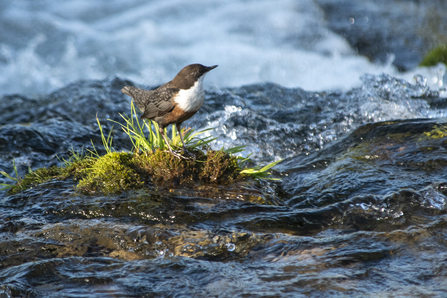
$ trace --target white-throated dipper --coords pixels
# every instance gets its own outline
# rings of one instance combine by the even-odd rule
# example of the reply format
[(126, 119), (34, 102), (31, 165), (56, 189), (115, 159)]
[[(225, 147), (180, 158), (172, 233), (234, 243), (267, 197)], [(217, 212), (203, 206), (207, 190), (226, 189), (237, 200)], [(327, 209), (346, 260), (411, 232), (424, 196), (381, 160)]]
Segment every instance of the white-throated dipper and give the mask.
[(194, 115), (201, 107), (205, 98), (205, 93), (203, 89), (203, 82), (205, 74), (219, 65), (207, 67), (200, 64), (192, 64), (185, 67), (177, 74), (173, 80), (151, 91), (145, 90), (130, 86), (126, 86), (121, 89), (123, 93), (132, 97), (136, 105), (142, 112), (141, 119), (149, 119), (158, 123), (159, 127), (159, 131), (168, 147), (171, 154), (179, 158), (184, 157), (172, 150), (164, 134), (164, 129), (170, 124), (175, 124), (183, 145), (184, 152), (190, 155), (193, 155), (187, 151), (180, 129), (182, 123)]

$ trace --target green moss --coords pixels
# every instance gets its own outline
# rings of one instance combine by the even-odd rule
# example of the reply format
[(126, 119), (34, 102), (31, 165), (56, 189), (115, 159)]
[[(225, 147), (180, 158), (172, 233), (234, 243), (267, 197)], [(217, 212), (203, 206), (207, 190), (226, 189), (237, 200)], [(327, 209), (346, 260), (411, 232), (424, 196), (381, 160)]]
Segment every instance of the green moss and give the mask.
[(443, 125), (441, 126), (435, 125), (431, 131), (427, 132), (423, 132), (423, 134), (419, 137), (418, 141), (421, 141), (429, 139), (436, 139), (445, 138), (447, 135), (447, 125)]
[(158, 150), (153, 153), (143, 152), (138, 152), (133, 154), (122, 152), (112, 152), (100, 157), (92, 164), (90, 168), (82, 169), (85, 173), (77, 187), (81, 191), (85, 193), (92, 193), (101, 192), (105, 194), (109, 194), (118, 193), (126, 190), (139, 188), (143, 186), (145, 182), (151, 182), (158, 185), (173, 184), (171, 183), (184, 185), (193, 184), (198, 182), (211, 183), (220, 183), (228, 181), (238, 177), (241, 170), (238, 165), (237, 158), (228, 154), (223, 151), (216, 151), (210, 150), (205, 154), (199, 150), (193, 151), (197, 158), (192, 160), (179, 159), (168, 152)]
[(134, 157), (135, 163), (138, 168), (138, 172), (146, 179), (149, 177), (155, 184), (164, 184), (168, 182), (173, 182), (179, 184), (202, 182), (209, 183), (219, 183), (236, 178), (239, 174), (241, 170), (238, 165), (236, 157), (228, 154), (223, 151), (216, 151), (210, 150), (205, 154), (199, 150), (192, 151), (196, 156), (195, 160), (178, 159), (168, 152), (158, 150), (153, 153), (136, 153)]
[(445, 45), (441, 45), (433, 49), (428, 53), (426, 55), (420, 63), (419, 65), (422, 66), (434, 66), (441, 62), (447, 65), (447, 46)]
[(203, 164), (202, 170), (199, 177), (207, 182), (219, 182), (223, 180), (230, 180), (234, 179), (239, 176), (241, 170), (238, 165), (237, 158), (234, 156), (230, 155), (223, 151), (209, 151), (206, 157), (206, 160)]
[(196, 162), (192, 160), (188, 160), (178, 159), (168, 152), (157, 150), (152, 154), (147, 152), (140, 154), (136, 153), (135, 157), (135, 161), (141, 174), (147, 179), (149, 176), (153, 182), (161, 184), (165, 182), (176, 182), (180, 184), (184, 183), (192, 179), (192, 177), (197, 170), (195, 166)]
[(143, 182), (140, 180), (140, 176), (136, 172), (132, 154), (124, 152), (112, 152), (100, 157), (93, 163), (91, 168), (86, 169), (87, 174), (78, 184), (78, 189), (86, 193), (93, 193), (100, 192), (107, 194), (117, 193), (130, 188), (138, 188), (143, 186)]
[(102, 193), (106, 195), (143, 187), (145, 183), (153, 183), (160, 186), (173, 185), (193, 186), (198, 183), (225, 184), (236, 179), (243, 180), (246, 175), (241, 173), (240, 164), (237, 157), (222, 150), (218, 151), (210, 150), (205, 153), (200, 150), (191, 151), (195, 154), (196, 159), (180, 159), (165, 151), (157, 150), (153, 153), (140, 151), (135, 153), (119, 152), (111, 152), (99, 157), (87, 156), (66, 162), (64, 167), (40, 168), (28, 174), (22, 179), (16, 179), (17, 183), (9, 191), (13, 194), (53, 179), (63, 180), (69, 178), (78, 181), (77, 189), (82, 192), (88, 194)]
[(35, 171), (29, 173), (22, 179), (18, 177), (17, 182), (9, 191), (10, 194), (15, 194), (23, 190), (28, 189), (40, 184), (51, 180), (55, 178), (59, 178), (61, 176), (62, 170), (60, 167), (53, 166), (49, 168), (40, 168)]

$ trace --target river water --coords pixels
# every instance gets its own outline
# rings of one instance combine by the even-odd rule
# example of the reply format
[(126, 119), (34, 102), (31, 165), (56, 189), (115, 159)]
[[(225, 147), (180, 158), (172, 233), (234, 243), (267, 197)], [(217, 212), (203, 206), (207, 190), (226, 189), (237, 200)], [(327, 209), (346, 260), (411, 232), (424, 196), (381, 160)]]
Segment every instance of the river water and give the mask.
[[(0, 6), (4, 28), (1, 34), (0, 168), (13, 175), (12, 160), (16, 162), (21, 177), (30, 169), (58, 165), (74, 150), (92, 149), (91, 141), (103, 153), (96, 115), (108, 134), (114, 124), (107, 119), (120, 121), (119, 113), (129, 113), (130, 99), (119, 91), (126, 84), (154, 86), (170, 79), (188, 61), (221, 65), (206, 76), (207, 90), (204, 107), (184, 124), (199, 129), (214, 128), (208, 134), (219, 138), (211, 145), (215, 148), (247, 145), (244, 155), (261, 164), (284, 158), (273, 174), (282, 181), (263, 181), (189, 187), (148, 185), (145, 189), (109, 196), (80, 194), (74, 187), (76, 180), (52, 181), (14, 195), (0, 193), (0, 297), (445, 297), (447, 293), (447, 173), (447, 105), (442, 87), (444, 67), (403, 69), (415, 64), (412, 59), (384, 60), (382, 53), (370, 61), (356, 52), (342, 36), (344, 27), (333, 21), (327, 1), (271, 2), (227, 1), (212, 6), (203, 1), (141, 1), (117, 2), (40, 1), (6, 1)], [(113, 132), (115, 151), (130, 150), (131, 144), (115, 125)], [(377, 14), (381, 5), (368, 7)], [(0, 183), (11, 183), (2, 176)], [(305, 46), (295, 41), (308, 40)], [(414, 14), (414, 5), (406, 9)]]

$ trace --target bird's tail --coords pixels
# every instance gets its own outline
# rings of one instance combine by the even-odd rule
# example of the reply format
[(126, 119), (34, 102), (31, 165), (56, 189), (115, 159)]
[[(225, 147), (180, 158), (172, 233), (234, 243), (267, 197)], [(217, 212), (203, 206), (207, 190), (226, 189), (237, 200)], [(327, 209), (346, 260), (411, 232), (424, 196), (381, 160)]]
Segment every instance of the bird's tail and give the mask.
[(137, 90), (138, 90), (138, 88), (131, 86), (126, 86), (122, 88), (121, 91), (125, 94), (132, 97), (134, 96), (132, 94)]

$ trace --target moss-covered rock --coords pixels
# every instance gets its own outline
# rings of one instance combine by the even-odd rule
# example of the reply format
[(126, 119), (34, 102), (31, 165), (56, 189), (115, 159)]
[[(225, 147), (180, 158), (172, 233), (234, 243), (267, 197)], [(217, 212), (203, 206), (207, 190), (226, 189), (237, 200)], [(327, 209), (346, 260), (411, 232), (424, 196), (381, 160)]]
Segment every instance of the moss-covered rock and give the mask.
[(222, 183), (230, 181), (238, 177), (241, 170), (237, 162), (237, 158), (222, 151), (209, 150), (206, 154), (199, 150), (195, 150), (196, 159), (178, 159), (168, 152), (158, 150), (154, 153), (135, 153), (134, 160), (139, 169), (138, 171), (145, 177), (150, 177), (152, 182), (158, 184), (162, 184), (172, 182), (179, 184), (203, 182), (208, 183)]
[(234, 179), (239, 176), (240, 168), (239, 168), (237, 160), (235, 156), (232, 156), (223, 151), (209, 151), (206, 157), (206, 160), (203, 164), (201, 174), (200, 172), (199, 177), (207, 182), (219, 182), (223, 180), (230, 180)]
[[(194, 181), (194, 177), (197, 177), (199, 170), (197, 166), (197, 162), (194, 160), (179, 159), (168, 152), (158, 150), (153, 153), (144, 152), (144, 153), (135, 153), (135, 162), (141, 175), (147, 179), (148, 178), (153, 182), (157, 184), (163, 184), (167, 182), (174, 182), (178, 184), (182, 184), (186, 182)], [(203, 153), (198, 151), (193, 152), (197, 154), (199, 159), (203, 159)]]
[(143, 152), (139, 151), (134, 153), (122, 152), (110, 152), (102, 156), (92, 156), (78, 157), (73, 161), (66, 162), (65, 167), (40, 168), (26, 175), (23, 179), (19, 178), (16, 185), (9, 192), (16, 193), (20, 191), (48, 181), (54, 179), (64, 180), (70, 177), (79, 182), (76, 187), (82, 192), (88, 194), (102, 193), (108, 195), (128, 190), (141, 188), (146, 184), (155, 184), (161, 186), (171, 185), (194, 186), (198, 183), (219, 184), (227, 184), (237, 179), (243, 180), (245, 176), (242, 172), (237, 157), (222, 151), (209, 150), (205, 153), (199, 150), (194, 150), (195, 159), (180, 159), (165, 151), (157, 150), (153, 152)]

